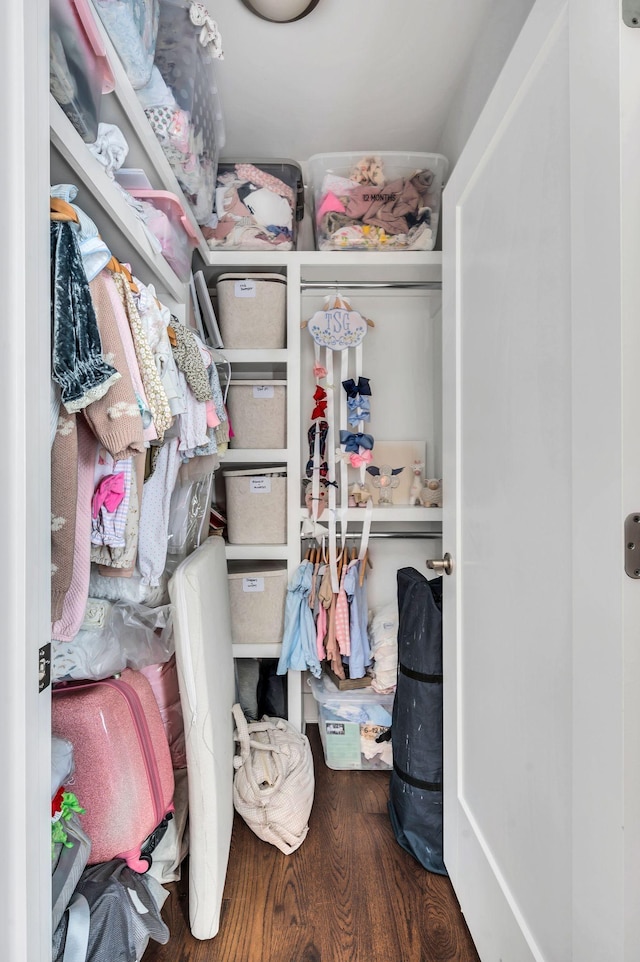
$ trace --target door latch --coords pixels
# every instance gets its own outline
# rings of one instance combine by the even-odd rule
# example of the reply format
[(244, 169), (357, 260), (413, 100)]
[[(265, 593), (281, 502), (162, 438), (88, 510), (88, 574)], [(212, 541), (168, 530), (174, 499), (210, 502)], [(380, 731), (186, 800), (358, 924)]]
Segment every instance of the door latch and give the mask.
[(622, 12), (623, 22), (629, 27), (636, 28), (640, 28), (640, 0), (622, 0)]
[(624, 524), (625, 554), (625, 573), (631, 578), (636, 579), (640, 579), (640, 512), (628, 515)]

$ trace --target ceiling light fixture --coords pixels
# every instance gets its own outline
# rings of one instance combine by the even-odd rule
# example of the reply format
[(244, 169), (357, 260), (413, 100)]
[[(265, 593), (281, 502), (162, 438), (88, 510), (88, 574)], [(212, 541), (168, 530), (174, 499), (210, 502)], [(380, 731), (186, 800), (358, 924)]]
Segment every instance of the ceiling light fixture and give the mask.
[(301, 19), (310, 13), (317, 5), (320, 0), (242, 0), (243, 4), (257, 16), (267, 21), (279, 23), (296, 21)]

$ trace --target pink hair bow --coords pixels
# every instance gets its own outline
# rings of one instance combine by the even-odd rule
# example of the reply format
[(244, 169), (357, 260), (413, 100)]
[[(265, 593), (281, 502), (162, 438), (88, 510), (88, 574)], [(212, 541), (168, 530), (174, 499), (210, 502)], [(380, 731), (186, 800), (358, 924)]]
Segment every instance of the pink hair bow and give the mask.
[(372, 461), (372, 450), (363, 449), (358, 453), (351, 453), (349, 459), (351, 466), (355, 468), (361, 467)]
[(326, 377), (328, 372), (322, 365), (316, 364), (313, 369), (313, 374), (316, 379), (322, 379)]

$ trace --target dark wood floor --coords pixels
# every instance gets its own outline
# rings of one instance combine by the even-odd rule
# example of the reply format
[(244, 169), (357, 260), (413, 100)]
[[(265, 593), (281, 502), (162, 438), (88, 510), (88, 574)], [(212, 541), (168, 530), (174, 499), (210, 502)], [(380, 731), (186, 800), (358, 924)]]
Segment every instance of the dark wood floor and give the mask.
[(166, 947), (151, 942), (142, 962), (480, 962), (448, 879), (428, 873), (396, 843), (387, 814), (388, 774), (377, 772), (334, 772), (325, 766), (317, 726), (307, 726), (316, 764), (316, 792), (309, 833), (303, 845), (290, 857), (256, 838), (236, 814), (219, 934), (215, 939), (202, 943), (189, 935), (186, 879), (173, 885), (163, 913), (172, 935)]

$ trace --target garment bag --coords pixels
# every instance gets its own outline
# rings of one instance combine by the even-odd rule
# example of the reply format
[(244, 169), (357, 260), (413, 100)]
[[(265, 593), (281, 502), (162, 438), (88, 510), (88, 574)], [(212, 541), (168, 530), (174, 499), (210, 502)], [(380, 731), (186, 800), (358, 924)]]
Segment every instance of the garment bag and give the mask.
[(393, 771), (391, 776), (388, 809), (394, 832), (399, 844), (432, 873), (446, 874), (443, 859), (442, 734), (442, 577), (429, 580), (412, 567), (399, 569), (397, 576), (399, 617), (398, 644), (398, 677), (393, 709), (392, 724)]

